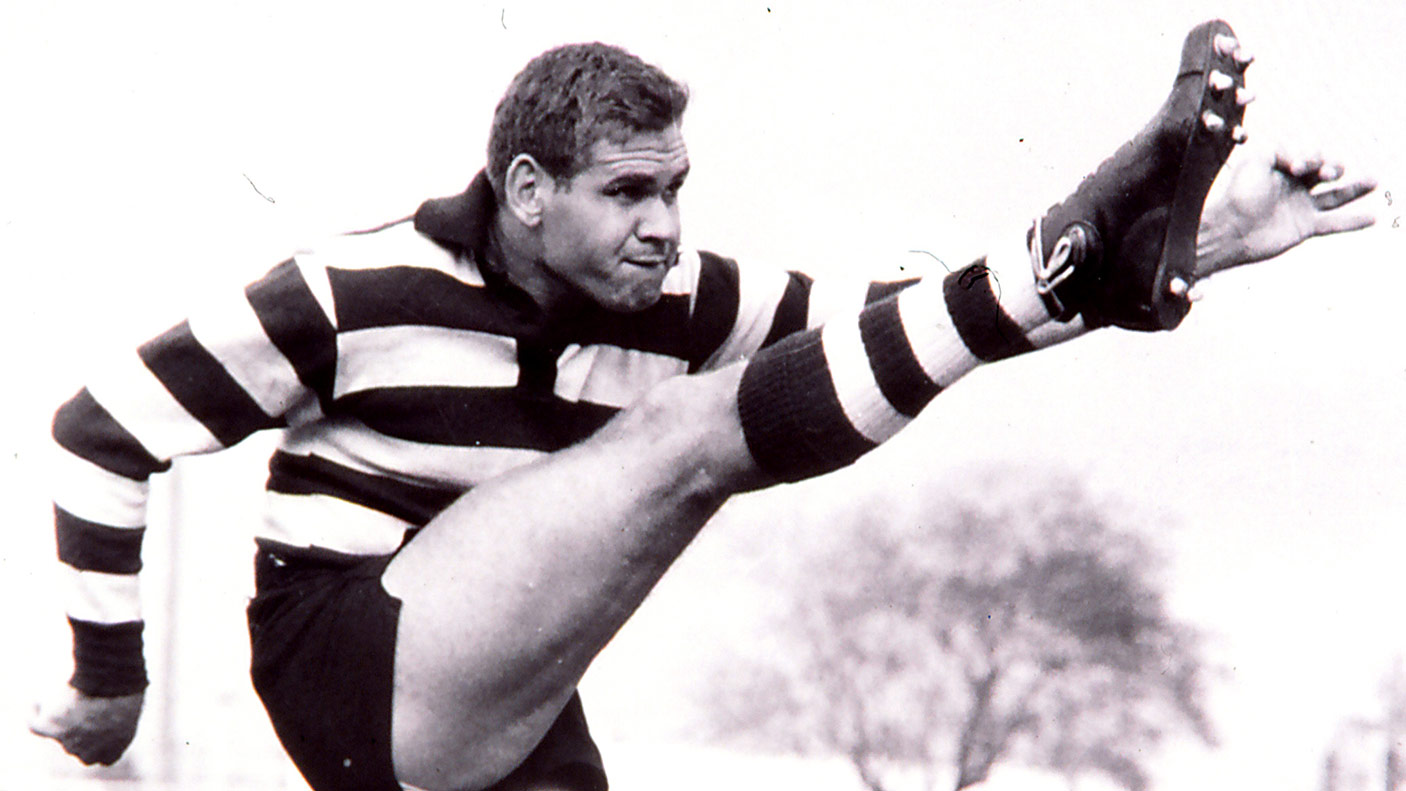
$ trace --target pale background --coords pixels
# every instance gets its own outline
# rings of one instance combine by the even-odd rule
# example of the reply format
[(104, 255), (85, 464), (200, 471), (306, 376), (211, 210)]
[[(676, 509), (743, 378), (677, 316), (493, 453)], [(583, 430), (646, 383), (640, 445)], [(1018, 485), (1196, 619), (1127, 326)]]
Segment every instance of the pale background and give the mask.
[[(756, 638), (757, 589), (768, 559), (732, 563), (729, 546), (774, 530), (776, 555), (867, 486), (900, 493), (993, 461), (1075, 469), (1096, 491), (1132, 504), (1166, 544), (1176, 612), (1214, 632), (1213, 657), (1230, 670), (1212, 699), (1222, 747), (1175, 746), (1158, 761), (1157, 787), (1317, 788), (1323, 752), (1343, 718), (1378, 714), (1377, 680), (1406, 648), (1400, 594), (1406, 508), (1406, 358), (1397, 318), (1406, 282), (1400, 145), (1406, 126), (1406, 4), (1392, 0), (1335, 3), (1265, 0), (1046, 3), (600, 3), (253, 3), (205, 5), (140, 2), (12, 4), (0, 11), (0, 257), (6, 272), (0, 299), (8, 373), (0, 489), (10, 510), (0, 556), (7, 672), (0, 690), (0, 789), (55, 787), (85, 774), (23, 730), (33, 701), (67, 677), (66, 630), (53, 597), (52, 538), (38, 452), (52, 409), (78, 386), (86, 363), (177, 322), (192, 291), (243, 285), (307, 240), (409, 214), (421, 198), (459, 191), (480, 165), (490, 113), (507, 80), (529, 57), (554, 44), (595, 38), (624, 45), (688, 83), (694, 95), (685, 128), (694, 169), (684, 196), (685, 241), (734, 256), (813, 271), (867, 274), (905, 250), (926, 249), (950, 264), (965, 263), (1055, 200), (1144, 122), (1167, 91), (1184, 31), (1206, 17), (1225, 17), (1259, 57), (1249, 76), (1260, 97), (1246, 119), (1253, 143), (1322, 147), (1383, 184), (1368, 200), (1380, 224), (1354, 238), (1319, 241), (1258, 270), (1223, 275), (1177, 333), (1152, 337), (1113, 332), (980, 372), (949, 393), (899, 441), (839, 478), (743, 502), (706, 533), (593, 669), (583, 691), (617, 789), (854, 785), (843, 766), (761, 765), (681, 747), (710, 651)], [(154, 694), (133, 759), (143, 770), (217, 779), (208, 788), (291, 783), (245, 680), (242, 612), (264, 446), (189, 466), (174, 508), (179, 536), (154, 528), (146, 560), (157, 571), (175, 545), (184, 559), (174, 580), (154, 574), (149, 605), (153, 674), (178, 692)], [(170, 611), (181, 626), (166, 640)]]

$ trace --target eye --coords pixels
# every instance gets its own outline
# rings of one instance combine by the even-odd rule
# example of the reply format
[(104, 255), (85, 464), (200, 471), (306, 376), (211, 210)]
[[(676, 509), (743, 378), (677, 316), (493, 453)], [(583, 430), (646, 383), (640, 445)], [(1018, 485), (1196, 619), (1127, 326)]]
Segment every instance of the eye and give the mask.
[(606, 197), (612, 198), (624, 203), (637, 203), (649, 198), (652, 189), (644, 185), (627, 183), (608, 186), (602, 191)]

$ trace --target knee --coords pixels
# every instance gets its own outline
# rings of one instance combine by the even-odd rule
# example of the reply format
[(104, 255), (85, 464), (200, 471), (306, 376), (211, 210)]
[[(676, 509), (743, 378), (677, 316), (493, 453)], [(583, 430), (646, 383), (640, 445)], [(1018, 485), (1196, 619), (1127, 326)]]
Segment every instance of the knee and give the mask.
[(405, 791), (475, 791), (479, 789), (498, 788), (531, 753), (554, 719), (544, 708), (533, 715), (492, 728), (483, 728), (481, 723), (466, 723), (461, 719), (435, 712), (396, 710), (392, 733), (394, 770), (398, 782)]
[(736, 413), (736, 372), (724, 371), (701, 376), (679, 377), (665, 381), (654, 387), (622, 414), (615, 428), (620, 432), (638, 437), (649, 445), (652, 458), (676, 471), (677, 485), (702, 497), (725, 496), (739, 491), (739, 483), (752, 466)]

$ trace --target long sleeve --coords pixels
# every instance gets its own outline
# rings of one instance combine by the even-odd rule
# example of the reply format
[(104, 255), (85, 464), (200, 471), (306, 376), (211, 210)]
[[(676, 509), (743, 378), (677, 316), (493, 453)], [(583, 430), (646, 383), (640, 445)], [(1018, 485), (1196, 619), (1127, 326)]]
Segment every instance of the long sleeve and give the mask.
[(94, 696), (117, 696), (141, 691), (147, 682), (142, 655), (142, 616), (138, 592), (149, 477), (168, 468), (175, 457), (222, 450), (259, 430), (283, 425), (290, 414), (317, 410), (320, 399), (327, 396), (336, 355), (335, 334), (328, 310), (320, 303), (296, 262), (289, 260), (239, 294), (207, 305), (174, 327), (118, 359), (57, 411), (52, 434), (57, 450), (54, 493), (58, 555), (67, 576), (67, 614), (74, 633), (75, 688)]

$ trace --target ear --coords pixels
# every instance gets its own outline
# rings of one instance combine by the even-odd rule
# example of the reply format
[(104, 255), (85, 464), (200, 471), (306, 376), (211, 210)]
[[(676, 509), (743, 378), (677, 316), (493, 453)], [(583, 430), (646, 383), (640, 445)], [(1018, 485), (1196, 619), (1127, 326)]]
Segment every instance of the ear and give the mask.
[(547, 198), (555, 186), (555, 181), (531, 155), (519, 154), (510, 163), (505, 173), (504, 186), (506, 208), (525, 226), (536, 227), (541, 221)]

